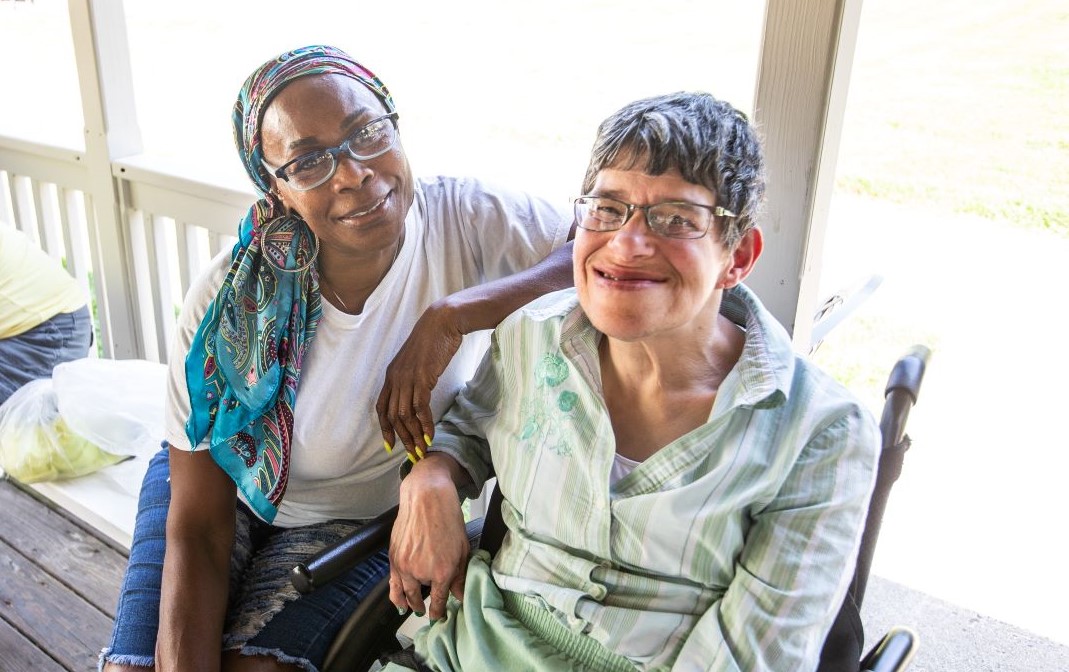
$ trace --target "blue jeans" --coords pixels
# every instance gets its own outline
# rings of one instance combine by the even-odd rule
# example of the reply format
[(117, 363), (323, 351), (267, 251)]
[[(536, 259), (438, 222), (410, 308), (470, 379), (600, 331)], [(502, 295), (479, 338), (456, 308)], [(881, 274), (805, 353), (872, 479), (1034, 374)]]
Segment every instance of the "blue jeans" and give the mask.
[[(299, 597), (289, 584), (288, 571), (300, 560), (360, 527), (356, 521), (336, 521), (299, 528), (278, 528), (262, 522), (240, 503), (237, 517), (227, 622), (223, 648), (240, 650), (245, 655), (266, 655), (313, 672), (319, 668), (336, 634), (357, 605), (389, 571), (386, 550), (311, 594)], [(101, 653), (100, 667), (106, 662), (147, 667), (153, 667), (158, 626), (164, 552), (166, 516), (170, 498), (168, 450), (166, 446), (151, 459), (141, 490), (127, 570), (122, 584), (111, 642)]]
[(60, 313), (30, 330), (9, 338), (0, 339), (0, 405), (18, 389), (33, 380), (51, 377), (53, 368), (58, 364), (86, 357), (92, 341), (92, 324), (88, 307), (83, 307), (71, 313)]

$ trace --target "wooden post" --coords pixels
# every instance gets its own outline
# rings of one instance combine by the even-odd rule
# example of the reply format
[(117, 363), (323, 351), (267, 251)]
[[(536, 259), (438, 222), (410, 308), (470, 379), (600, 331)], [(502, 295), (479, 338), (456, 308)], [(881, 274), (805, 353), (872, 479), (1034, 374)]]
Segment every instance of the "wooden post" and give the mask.
[(791, 331), (796, 348), (804, 353), (809, 351), (813, 318), (817, 305), (820, 267), (829, 206), (833, 188), (844, 111), (861, 9), (861, 0), (768, 0), (755, 98), (755, 119), (765, 140), (768, 177), (767, 207), (762, 227), (766, 238), (765, 252), (747, 283), (755, 290), (773, 314)]
[(92, 216), (89, 229), (101, 333), (105, 355), (117, 359), (144, 357), (144, 346), (135, 317), (137, 296), (134, 290), (126, 244), (125, 215), (111, 167), (114, 160), (141, 152), (141, 139), (136, 117), (124, 12), (122, 0), (68, 0), (69, 13), (85, 123), (85, 159), (89, 174), (88, 203)]

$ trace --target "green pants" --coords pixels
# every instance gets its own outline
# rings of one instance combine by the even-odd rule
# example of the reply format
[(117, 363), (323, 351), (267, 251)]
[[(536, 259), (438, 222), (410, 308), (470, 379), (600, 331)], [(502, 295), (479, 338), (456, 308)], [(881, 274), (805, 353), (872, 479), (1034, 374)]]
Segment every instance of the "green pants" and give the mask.
[[(426, 665), (439, 672), (494, 669), (521, 669), (536, 672), (632, 672), (636, 669), (626, 658), (616, 655), (588, 636), (570, 631), (535, 599), (512, 593), (503, 594), (493, 581), (489, 565), (489, 555), (479, 550), (469, 561), (463, 604), (450, 595), (446, 618), (419, 631), (415, 639), (415, 649)], [(399, 672), (405, 668), (391, 663), (383, 669), (390, 672)]]

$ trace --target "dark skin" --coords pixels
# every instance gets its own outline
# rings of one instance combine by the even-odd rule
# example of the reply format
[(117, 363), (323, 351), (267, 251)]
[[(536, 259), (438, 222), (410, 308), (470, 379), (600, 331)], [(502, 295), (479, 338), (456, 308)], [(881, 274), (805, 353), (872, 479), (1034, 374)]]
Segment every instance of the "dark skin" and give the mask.
[[(206, 449), (192, 453), (171, 447), (171, 491), (156, 662), (157, 670), (240, 671), (298, 670), (269, 656), (243, 656), (233, 651), (221, 653), (237, 494), (233, 481), (218, 467)], [(340, 310), (357, 314), (388, 270), (403, 239), (405, 217), (413, 199), (413, 179), (400, 142), (388, 153), (362, 163), (343, 153), (335, 173), (325, 184), (306, 191), (292, 190), (284, 180), (274, 180), (271, 193), (287, 207), (298, 212), (320, 239), (318, 266), (321, 283), (333, 290), (322, 295)], [(426, 440), (433, 435), (433, 420), (429, 406), (431, 391), (467, 332), (493, 327), (513, 310), (545, 293), (572, 285), (570, 243), (527, 271), (440, 299), (426, 310), (388, 368), (376, 409), (384, 441), (392, 447), (399, 439), (414, 458), (420, 456)], [(380, 100), (359, 82), (340, 75), (300, 77), (280, 91), (265, 111), (261, 132), (265, 161), (279, 166), (311, 149), (334, 147), (359, 126), (386, 112)], [(108, 672), (145, 669), (107, 664)]]

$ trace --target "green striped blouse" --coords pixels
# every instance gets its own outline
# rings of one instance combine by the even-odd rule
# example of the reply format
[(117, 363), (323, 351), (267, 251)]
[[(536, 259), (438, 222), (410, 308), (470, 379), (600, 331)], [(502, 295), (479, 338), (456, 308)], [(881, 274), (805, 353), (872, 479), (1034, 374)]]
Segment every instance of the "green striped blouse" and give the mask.
[(582, 313), (573, 289), (550, 294), (518, 311), (497, 327), (488, 356), (437, 429), (432, 449), (450, 453), (468, 470), (476, 484), (484, 484), (494, 468), (506, 501), (502, 511), (510, 532), (493, 562), (494, 578), (500, 589), (536, 596), (561, 622), (633, 661), (639, 669), (721, 670), (813, 670), (852, 573), (875, 472), (879, 442), (875, 419), (840, 384), (794, 353), (787, 334), (746, 287), (739, 287), (724, 294), (721, 312), (747, 331), (741, 359), (722, 383), (707, 422), (658, 451), (613, 486), (608, 480), (615, 451), (612, 425), (602, 397), (596, 331)]

